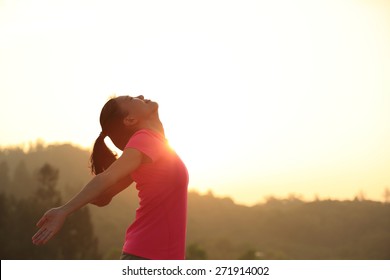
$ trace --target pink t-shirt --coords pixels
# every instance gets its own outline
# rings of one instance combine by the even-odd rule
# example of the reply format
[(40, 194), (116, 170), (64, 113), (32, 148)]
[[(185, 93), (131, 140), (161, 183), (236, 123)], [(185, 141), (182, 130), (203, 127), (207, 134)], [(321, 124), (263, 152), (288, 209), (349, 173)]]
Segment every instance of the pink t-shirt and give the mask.
[(185, 259), (185, 253), (186, 225), (187, 209), (187, 197), (188, 173), (184, 164), (178, 156), (168, 145), (163, 135), (150, 130), (142, 129), (134, 134), (126, 145), (126, 148), (133, 148), (138, 150), (149, 157), (153, 161), (150, 163), (144, 163), (135, 171), (131, 175), (136, 184), (139, 200), (139, 207), (136, 211), (136, 216), (134, 221), (127, 230), (123, 251), (127, 253), (150, 259)]

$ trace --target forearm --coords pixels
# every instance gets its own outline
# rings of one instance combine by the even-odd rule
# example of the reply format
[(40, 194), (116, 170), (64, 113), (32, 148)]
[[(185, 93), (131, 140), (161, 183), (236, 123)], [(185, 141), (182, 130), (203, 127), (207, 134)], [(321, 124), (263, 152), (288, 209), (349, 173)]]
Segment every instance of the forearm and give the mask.
[(72, 213), (81, 208), (95, 199), (100, 195), (106, 191), (113, 183), (109, 176), (105, 176), (103, 173), (94, 177), (81, 191), (65, 204), (60, 209), (68, 215)]

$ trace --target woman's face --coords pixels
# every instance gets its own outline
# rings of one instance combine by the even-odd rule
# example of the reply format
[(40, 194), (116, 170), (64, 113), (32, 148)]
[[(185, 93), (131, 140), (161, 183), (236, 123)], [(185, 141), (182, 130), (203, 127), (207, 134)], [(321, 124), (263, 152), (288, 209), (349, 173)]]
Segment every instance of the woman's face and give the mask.
[(158, 110), (158, 104), (150, 100), (146, 99), (141, 95), (136, 97), (124, 96), (117, 97), (116, 100), (118, 102), (119, 106), (124, 112), (128, 112), (127, 116), (134, 119), (138, 121), (146, 119), (155, 114)]

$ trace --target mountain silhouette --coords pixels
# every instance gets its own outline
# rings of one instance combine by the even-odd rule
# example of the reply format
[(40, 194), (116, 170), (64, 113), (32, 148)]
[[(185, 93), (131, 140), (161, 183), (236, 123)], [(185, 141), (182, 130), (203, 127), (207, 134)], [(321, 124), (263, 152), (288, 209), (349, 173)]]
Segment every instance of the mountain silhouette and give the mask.
[[(390, 204), (359, 199), (351, 201), (321, 200), (305, 202), (296, 197), (281, 199), (270, 198), (264, 203), (250, 207), (235, 204), (232, 199), (215, 197), (211, 192), (205, 195), (190, 191), (188, 205), (187, 259), (390, 259)], [(88, 166), (90, 151), (68, 144), (60, 144), (45, 146), (39, 144), (25, 152), (20, 148), (4, 148), (0, 150), (0, 193), (19, 199), (27, 200), (40, 187), (35, 179), (38, 172), (45, 163), (59, 170), (56, 187), (65, 201), (75, 194), (92, 178)], [(98, 240), (99, 256), (104, 259), (118, 259), (124, 239), (126, 229), (133, 220), (138, 203), (137, 193), (133, 185), (117, 196), (107, 207), (86, 206), (90, 211), (94, 232)], [(7, 259), (7, 255), (2, 254), (2, 259)], [(0, 207), (8, 207), (3, 203)]]

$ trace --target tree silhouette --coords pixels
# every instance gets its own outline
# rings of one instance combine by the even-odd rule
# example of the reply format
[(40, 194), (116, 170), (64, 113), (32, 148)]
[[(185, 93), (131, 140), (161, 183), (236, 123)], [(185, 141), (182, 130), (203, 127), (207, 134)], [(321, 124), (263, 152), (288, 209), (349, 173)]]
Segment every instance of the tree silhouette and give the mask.
[(49, 164), (45, 163), (39, 170), (36, 176), (38, 184), (38, 188), (35, 194), (35, 198), (41, 203), (46, 204), (51, 207), (61, 204), (61, 196), (60, 192), (56, 188), (57, 182), (59, 178), (59, 170), (54, 168)]
[(8, 164), (6, 161), (2, 161), (0, 164), (0, 191), (8, 192), (10, 188), (10, 183), (9, 168)]
[(17, 197), (21, 198), (25, 198), (29, 196), (33, 193), (33, 186), (31, 185), (32, 179), (30, 174), (27, 168), (26, 164), (24, 160), (20, 160), (16, 167), (14, 171), (12, 183), (12, 188), (11, 193)]
[[(371, 201), (361, 196), (354, 201), (322, 200), (318, 198), (314, 201), (303, 201), (297, 194), (282, 198), (269, 197), (266, 202), (250, 207), (236, 204), (230, 199), (190, 192), (188, 196), (187, 259), (235, 259), (239, 258), (286, 259), (390, 259), (390, 203), (389, 194), (390, 190), (387, 185), (382, 201)], [(73, 195), (91, 177), (87, 165), (89, 152), (70, 145), (53, 145), (27, 152), (20, 149), (0, 150), (0, 182), (9, 182), (11, 191), (14, 186), (14, 180), (20, 183), (20, 197), (8, 192), (0, 195), (0, 259), (93, 259), (101, 257), (97, 254), (97, 240), (92, 229), (99, 235), (99, 246), (105, 259), (118, 259), (123, 241), (123, 234), (133, 219), (138, 203), (135, 188), (131, 187), (122, 193), (107, 207), (85, 207), (69, 217), (60, 233), (46, 245), (39, 247), (31, 245), (31, 237), (36, 231), (35, 224), (45, 211), (62, 203), (65, 198)], [(45, 162), (50, 163), (49, 167), (42, 168)], [(90, 218), (92, 214), (94, 228)], [(20, 172), (15, 172), (18, 165)], [(57, 164), (54, 169), (53, 162)], [(61, 199), (61, 203), (55, 203)]]
[[(2, 259), (101, 259), (98, 250), (98, 240), (94, 234), (90, 214), (88, 208), (84, 208), (70, 216), (57, 236), (43, 246), (34, 246), (31, 241), (31, 237), (37, 230), (35, 224), (44, 213), (50, 208), (58, 206), (62, 203), (61, 195), (56, 186), (59, 176), (59, 170), (54, 168), (48, 164), (44, 164), (38, 171), (36, 175), (36, 182), (31, 182), (24, 188), (32, 188), (34, 184), (39, 186), (37, 190), (32, 197), (20, 199), (16, 199), (3, 193), (0, 196), (0, 210), (2, 210), (2, 215), (0, 220), (1, 232), (0, 255)], [(20, 178), (20, 181), (25, 181), (26, 178)]]

